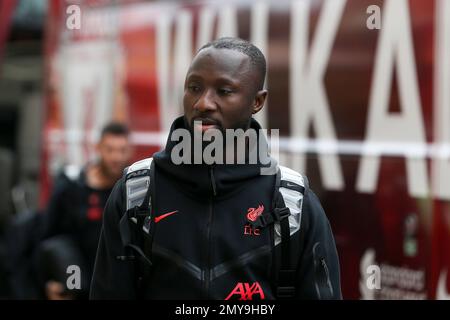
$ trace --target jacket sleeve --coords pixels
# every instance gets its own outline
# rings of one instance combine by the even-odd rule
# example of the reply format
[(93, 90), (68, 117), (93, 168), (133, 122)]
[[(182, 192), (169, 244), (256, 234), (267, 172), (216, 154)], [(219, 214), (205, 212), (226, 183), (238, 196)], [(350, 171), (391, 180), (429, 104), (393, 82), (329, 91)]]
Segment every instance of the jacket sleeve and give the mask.
[(304, 227), (304, 245), (300, 259), (300, 263), (298, 273), (298, 283), (297, 298), (302, 299), (342, 299), (340, 280), (339, 260), (335, 243), (330, 224), (322, 207), (316, 195), (308, 188), (306, 188), (303, 205), (302, 222), (302, 227)]
[(97, 253), (91, 285), (90, 295), (90, 299), (136, 299), (135, 280), (135, 268), (133, 260), (124, 260), (119, 258), (127, 255), (122, 245), (119, 227), (119, 222), (125, 211), (124, 202), (124, 180), (122, 177), (116, 184), (107, 201), (104, 211), (102, 228)]
[[(42, 239), (48, 238), (59, 234), (68, 233), (72, 230), (73, 222), (73, 217), (71, 217), (67, 209), (73, 202), (73, 198), (79, 196), (71, 184), (71, 181), (61, 172), (55, 180), (54, 186), (48, 204), (45, 214), (43, 217), (43, 226), (40, 237)], [(72, 196), (72, 199), (68, 198)]]

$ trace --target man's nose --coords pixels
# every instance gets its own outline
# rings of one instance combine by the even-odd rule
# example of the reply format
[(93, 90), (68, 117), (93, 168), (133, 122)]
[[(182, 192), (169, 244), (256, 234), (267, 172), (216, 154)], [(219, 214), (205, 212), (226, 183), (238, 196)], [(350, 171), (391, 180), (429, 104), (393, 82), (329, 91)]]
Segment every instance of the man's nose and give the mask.
[(197, 111), (202, 113), (204, 112), (213, 111), (217, 108), (215, 100), (215, 95), (213, 91), (214, 90), (205, 90), (203, 94), (201, 96), (196, 103), (194, 107)]

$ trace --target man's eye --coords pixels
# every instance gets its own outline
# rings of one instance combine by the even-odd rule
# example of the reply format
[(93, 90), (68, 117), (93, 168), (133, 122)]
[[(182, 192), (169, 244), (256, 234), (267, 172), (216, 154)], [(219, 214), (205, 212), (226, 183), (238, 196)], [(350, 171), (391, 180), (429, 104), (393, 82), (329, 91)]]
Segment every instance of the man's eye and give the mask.
[(226, 88), (221, 88), (218, 90), (219, 94), (224, 95), (228, 95), (233, 93), (233, 90)]
[(196, 85), (189, 85), (188, 88), (189, 91), (196, 93), (200, 91), (200, 87)]

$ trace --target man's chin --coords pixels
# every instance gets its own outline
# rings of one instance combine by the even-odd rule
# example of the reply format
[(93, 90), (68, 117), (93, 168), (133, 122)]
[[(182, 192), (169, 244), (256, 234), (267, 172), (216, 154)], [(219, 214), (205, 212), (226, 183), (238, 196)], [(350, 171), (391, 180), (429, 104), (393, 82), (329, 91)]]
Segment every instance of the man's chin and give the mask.
[(124, 169), (114, 168), (115, 169), (108, 168), (104, 168), (104, 174), (110, 179), (118, 180), (122, 176), (123, 170)]
[(123, 169), (119, 169), (121, 170), (115, 170), (110, 173), (111, 178), (115, 179), (117, 180), (121, 178), (123, 171)]

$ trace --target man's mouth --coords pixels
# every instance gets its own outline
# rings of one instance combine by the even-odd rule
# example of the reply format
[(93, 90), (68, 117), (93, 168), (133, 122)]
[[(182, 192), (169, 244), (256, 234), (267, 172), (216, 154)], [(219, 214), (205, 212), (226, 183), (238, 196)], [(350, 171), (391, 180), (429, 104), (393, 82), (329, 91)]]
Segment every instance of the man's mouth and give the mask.
[(207, 130), (215, 128), (215, 129), (219, 129), (220, 127), (219, 123), (216, 121), (211, 119), (203, 118), (197, 118), (193, 119), (193, 129), (196, 130), (204, 132)]

